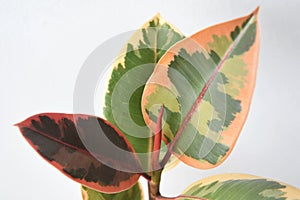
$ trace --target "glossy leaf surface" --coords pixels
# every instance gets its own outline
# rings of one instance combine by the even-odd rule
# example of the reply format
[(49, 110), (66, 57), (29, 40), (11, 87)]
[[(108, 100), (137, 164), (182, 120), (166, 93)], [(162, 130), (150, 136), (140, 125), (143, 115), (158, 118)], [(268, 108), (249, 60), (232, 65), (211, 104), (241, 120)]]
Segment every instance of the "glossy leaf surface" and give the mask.
[(141, 99), (144, 86), (153, 71), (154, 67), (158, 61), (166, 51), (171, 46), (184, 37), (179, 31), (167, 22), (158, 14), (155, 16), (135, 32), (123, 49), (113, 65), (113, 69), (111, 75), (108, 85), (108, 90), (105, 97), (104, 117), (121, 130), (129, 140), (140, 157), (145, 171), (152, 171), (151, 166), (149, 169), (149, 154), (152, 150), (153, 144), (153, 135), (145, 124), (141, 110)]
[(176, 155), (185, 163), (194, 167), (205, 169), (215, 167), (225, 160), (232, 150), (242, 128), (248, 113), (252, 95), (254, 88), (258, 58), (259, 42), (259, 28), (257, 22), (257, 9), (251, 15), (213, 26), (203, 30), (177, 43), (161, 58), (145, 87), (142, 100), (143, 114), (146, 122), (152, 129), (157, 118), (159, 108), (164, 104), (165, 110), (163, 132), (165, 141)]
[(83, 200), (143, 200), (143, 192), (141, 184), (138, 181), (134, 186), (127, 190), (123, 191), (119, 193), (113, 194), (107, 194), (96, 191), (91, 189), (84, 186), (81, 187), (82, 194)]
[[(292, 186), (276, 181), (254, 176), (250, 175), (240, 174), (223, 174), (210, 177), (205, 179), (197, 182), (188, 187), (183, 193), (183, 195), (188, 196), (200, 197), (207, 200), (300, 200), (300, 190)], [(190, 200), (194, 198), (177, 198), (183, 200)]]
[[(25, 138), (34, 149), (47, 161), (68, 177), (86, 186), (96, 190), (109, 193), (122, 191), (130, 187), (136, 183), (140, 175), (133, 173), (128, 173), (128, 171), (136, 171), (140, 169), (140, 164), (131, 145), (127, 140), (118, 130), (113, 128), (108, 122), (100, 118), (88, 115), (53, 113), (44, 113), (33, 116), (18, 124), (17, 125)], [(128, 154), (120, 154), (114, 150), (114, 148), (128, 152)]]

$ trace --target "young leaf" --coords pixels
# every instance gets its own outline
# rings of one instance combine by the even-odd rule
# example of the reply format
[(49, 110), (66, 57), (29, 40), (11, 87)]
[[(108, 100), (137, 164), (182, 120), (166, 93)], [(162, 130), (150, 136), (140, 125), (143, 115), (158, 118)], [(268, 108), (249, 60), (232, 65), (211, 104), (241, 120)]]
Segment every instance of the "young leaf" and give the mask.
[(99, 192), (91, 189), (84, 186), (81, 187), (82, 194), (83, 200), (142, 200), (144, 199), (142, 187), (140, 183), (138, 181), (134, 186), (127, 190), (123, 191), (119, 193), (113, 194), (108, 194)]
[[(210, 27), (197, 33), (192, 36), (177, 43), (161, 58), (145, 87), (142, 99), (143, 115), (147, 123), (152, 129), (157, 118), (159, 108), (164, 104), (165, 112), (163, 131), (164, 140), (169, 146), (170, 151), (179, 157), (181, 161), (191, 166), (204, 169), (215, 167), (225, 160), (232, 150), (244, 123), (248, 112), (255, 83), (256, 71), (258, 59), (259, 35), (257, 20), (257, 10), (248, 16)], [(164, 164), (171, 155), (167, 154), (162, 162)]]
[(153, 143), (150, 131), (144, 121), (141, 110), (141, 99), (144, 86), (153, 71), (154, 67), (158, 61), (171, 46), (184, 37), (179, 31), (167, 22), (158, 14), (157, 14), (133, 34), (113, 65), (113, 69), (111, 75), (108, 86), (108, 90), (105, 97), (104, 117), (121, 130), (133, 146), (135, 150), (139, 155), (145, 171), (152, 171), (149, 161), (148, 153), (152, 151)]
[(218, 175), (201, 180), (193, 184), (186, 189), (183, 193), (184, 196), (192, 196), (189, 198), (176, 198), (179, 200), (186, 200), (195, 199), (193, 197), (200, 197), (204, 199), (211, 200), (252, 200), (300, 200), (300, 190), (289, 185), (280, 182), (258, 177), (250, 175), (240, 174), (221, 174), (223, 175)]
[[(106, 121), (100, 118), (87, 115), (55, 113), (44, 113), (33, 116), (18, 124), (17, 125), (25, 138), (34, 149), (47, 161), (68, 177), (88, 187), (101, 192), (112, 193), (126, 190), (136, 183), (140, 175), (135, 173), (127, 172), (140, 170), (141, 166), (137, 158), (131, 145), (123, 135)], [(112, 147), (128, 152), (128, 154), (118, 154)]]

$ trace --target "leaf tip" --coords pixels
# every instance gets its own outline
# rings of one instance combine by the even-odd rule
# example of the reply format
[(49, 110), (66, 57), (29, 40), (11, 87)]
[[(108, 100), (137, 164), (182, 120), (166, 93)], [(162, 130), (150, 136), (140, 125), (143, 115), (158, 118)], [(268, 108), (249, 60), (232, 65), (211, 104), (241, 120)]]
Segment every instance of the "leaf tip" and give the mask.
[(161, 18), (161, 16), (160, 12), (156, 12), (158, 13), (153, 17), (156, 18)]
[(13, 124), (13, 126), (15, 126), (19, 128), (21, 128), (28, 125), (27, 122), (29, 121), (27, 120), (31, 118), (28, 118), (20, 122)]
[(12, 125), (15, 126), (19, 128), (20, 128), (21, 124), (23, 123), (21, 122), (19, 122)]
[(155, 22), (160, 23), (161, 19), (162, 21), (163, 19), (161, 16), (160, 12), (158, 12), (149, 20), (152, 21), (157, 21)]
[(254, 15), (258, 15), (260, 8), (260, 6), (256, 6), (258, 7), (251, 13)]

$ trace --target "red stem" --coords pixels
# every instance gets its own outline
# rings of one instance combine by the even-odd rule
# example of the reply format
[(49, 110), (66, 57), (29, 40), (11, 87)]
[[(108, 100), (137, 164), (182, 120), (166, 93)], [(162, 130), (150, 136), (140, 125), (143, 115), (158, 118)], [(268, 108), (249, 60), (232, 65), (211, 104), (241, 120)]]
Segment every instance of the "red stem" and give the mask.
[(154, 138), (152, 161), (154, 169), (155, 170), (159, 169), (160, 167), (159, 158), (161, 145), (162, 135), (162, 120), (164, 109), (164, 105), (162, 105), (158, 118), (156, 125), (156, 132)]

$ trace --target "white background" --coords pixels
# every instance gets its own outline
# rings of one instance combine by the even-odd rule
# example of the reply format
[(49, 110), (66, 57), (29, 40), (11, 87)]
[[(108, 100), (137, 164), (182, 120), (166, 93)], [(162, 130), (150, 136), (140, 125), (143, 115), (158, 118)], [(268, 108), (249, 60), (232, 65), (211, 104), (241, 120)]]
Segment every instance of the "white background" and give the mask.
[(267, 1), (216, 0), (146, 1), (82, 1), (77, 0), (67, 1), (41, 1), (37, 0), (23, 1), (0, 1), (0, 86), (1, 92), (0, 117), (0, 150), (3, 154), (0, 158), (0, 197), (4, 200), (41, 200), (81, 200), (79, 185), (64, 176), (38, 156), (22, 137), (17, 128), (12, 125), (34, 114), (42, 112), (72, 112), (73, 94), (74, 84), (82, 63), (93, 50), (104, 41), (119, 33), (137, 28), (158, 12), (188, 36), (207, 26), (248, 14), (260, 4), (260, 16), (262, 40), (257, 83), (250, 114), (236, 146), (230, 157), (221, 166), (211, 170), (204, 171), (193, 169), (182, 164), (163, 176), (162, 194), (175, 196), (191, 183), (209, 175), (232, 172), (253, 174), (276, 179), (300, 188), (300, 158), (299, 154), (300, 142), (300, 111), (299, 107), (300, 97), (300, 68), (298, 59), (300, 55), (300, 22), (299, 18), (300, 1), (277, 0)]

